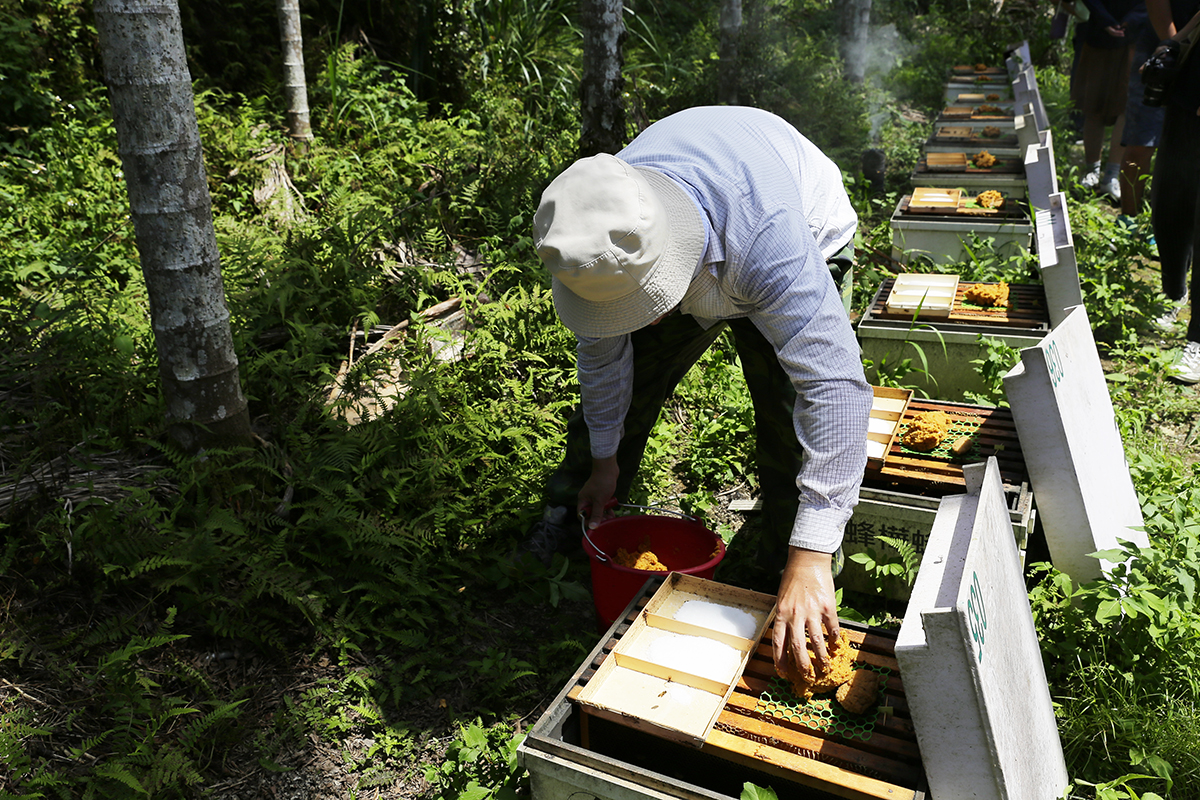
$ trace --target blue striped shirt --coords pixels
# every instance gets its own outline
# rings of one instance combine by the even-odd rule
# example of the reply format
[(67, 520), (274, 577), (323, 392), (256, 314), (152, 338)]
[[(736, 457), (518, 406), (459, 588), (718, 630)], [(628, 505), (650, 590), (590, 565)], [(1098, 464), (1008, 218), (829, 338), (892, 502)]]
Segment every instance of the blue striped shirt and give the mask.
[[(865, 380), (859, 348), (825, 261), (851, 241), (858, 221), (836, 165), (784, 120), (764, 110), (739, 107), (698, 107), (676, 113), (650, 126), (617, 156), (631, 164), (661, 172), (684, 187), (696, 201), (707, 229), (706, 248), (679, 309), (707, 329), (720, 320), (748, 317), (772, 345), (797, 391), (793, 424), (806, 456), (797, 479), (800, 503), (789, 544), (827, 553), (836, 549), (855, 504), (866, 463), (866, 437), (872, 390)], [(632, 391), (632, 349), (628, 336), (578, 340), (578, 374), (594, 458), (606, 458), (616, 453)]]

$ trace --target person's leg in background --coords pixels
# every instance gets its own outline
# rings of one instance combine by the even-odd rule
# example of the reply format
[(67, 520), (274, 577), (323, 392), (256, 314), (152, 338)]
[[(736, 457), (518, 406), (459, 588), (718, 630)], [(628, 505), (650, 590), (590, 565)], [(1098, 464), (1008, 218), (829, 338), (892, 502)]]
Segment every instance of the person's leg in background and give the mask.
[[(1160, 106), (1148, 106), (1143, 103), (1144, 89), (1140, 75), (1140, 67), (1150, 56), (1157, 44), (1158, 38), (1149, 21), (1148, 15), (1139, 15), (1131, 19), (1125, 33), (1134, 39), (1133, 54), (1130, 66), (1125, 119), (1122, 141), (1125, 151), (1121, 169), (1121, 214), (1118, 219), (1122, 226), (1132, 233), (1137, 230), (1136, 219), (1145, 209), (1147, 195), (1146, 186), (1150, 178), (1153, 157), (1162, 131), (1164, 109)], [(1154, 235), (1147, 236), (1147, 244), (1152, 256), (1156, 255)]]
[[(1121, 142), (1132, 52), (1130, 48), (1102, 50), (1083, 43), (1077, 83), (1071, 98), (1084, 115), (1083, 134), (1085, 166), (1081, 186), (1120, 200), (1120, 166), (1124, 157)], [(1105, 130), (1111, 126), (1107, 166), (1102, 169)]]
[[(1167, 106), (1162, 135), (1155, 164), (1151, 189), (1152, 219), (1159, 252), (1163, 293), (1180, 308), (1191, 297), (1192, 311), (1187, 332), (1187, 343), (1179, 361), (1168, 374), (1186, 383), (1200, 383), (1200, 316), (1195, 305), (1200, 294), (1200, 282), (1192, 263), (1200, 237), (1200, 118), (1180, 107)], [(1192, 270), (1190, 291), (1188, 270)]]
[(1103, 118), (1099, 112), (1084, 112), (1084, 118), (1082, 132), (1082, 138), (1084, 145), (1085, 172), (1080, 184), (1085, 188), (1095, 189), (1099, 186), (1101, 175), (1103, 141), (1105, 126)]
[(1150, 178), (1152, 162), (1155, 150), (1153, 145), (1127, 145), (1124, 152), (1124, 160), (1121, 167), (1121, 207), (1122, 215), (1131, 219), (1139, 215), (1145, 206), (1145, 185)]
[(1113, 123), (1110, 137), (1107, 163), (1097, 188), (1101, 194), (1106, 194), (1119, 202), (1121, 196), (1120, 175), (1121, 166), (1123, 162), (1125, 149), (1121, 142), (1125, 120), (1124, 112), (1116, 118)]
[(1101, 170), (1104, 133), (1109, 124), (1101, 112), (1085, 114), (1083, 137), (1087, 170), (1081, 183), (1086, 188), (1090, 188), (1102, 194), (1108, 194), (1118, 199), (1120, 195), (1119, 173), (1124, 151), (1121, 140), (1124, 123), (1124, 114), (1113, 120), (1109, 141), (1107, 164)]

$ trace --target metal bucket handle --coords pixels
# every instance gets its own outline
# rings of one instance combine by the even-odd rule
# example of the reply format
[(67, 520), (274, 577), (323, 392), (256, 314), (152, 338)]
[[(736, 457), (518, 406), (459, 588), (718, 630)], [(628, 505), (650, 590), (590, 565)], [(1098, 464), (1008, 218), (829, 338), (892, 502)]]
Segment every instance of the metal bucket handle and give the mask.
[[(615, 502), (606, 505), (606, 509), (619, 508), (661, 512), (674, 515), (688, 521), (699, 522), (698, 518), (675, 510), (659, 507), (619, 503)], [(585, 514), (581, 511), (579, 515), (583, 536), (596, 552), (598, 560), (603, 563), (610, 561), (610, 557), (591, 540)]]

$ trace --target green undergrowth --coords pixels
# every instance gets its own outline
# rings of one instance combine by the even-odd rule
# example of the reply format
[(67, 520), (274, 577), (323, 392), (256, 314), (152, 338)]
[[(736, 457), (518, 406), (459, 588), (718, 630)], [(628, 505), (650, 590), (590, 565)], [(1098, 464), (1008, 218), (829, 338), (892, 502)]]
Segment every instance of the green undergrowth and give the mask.
[[(487, 3), (441, 20), (462, 83), (430, 102), (407, 67), (329, 35), (308, 54), (315, 140), (304, 150), (287, 141), (271, 91), (248, 97), (211, 82), (197, 82), (197, 106), (234, 338), (257, 440), (249, 449), (183, 456), (165, 438), (155, 347), (107, 100), (94, 78), (80, 3), (54, 0), (34, 22), (0, 21), (0, 66), (25, 83), (0, 82), (0, 107), (23, 113), (0, 136), (0, 671), (0, 797), (196, 798), (336, 754), (346, 796), (371, 797), (397, 786), (434, 798), (509, 798), (528, 794), (513, 757), (518, 739), (596, 643), (586, 564), (559, 556), (549, 567), (510, 558), (539, 509), (541, 484), (560, 456), (562, 431), (577, 394), (572, 339), (559, 324), (530, 240), (531, 214), (544, 183), (573, 157), (577, 127), (574, 29), (561, 21), (571, 4)], [(1071, 204), (1083, 289), (1153, 544), (1105, 582), (1076, 588), (1044, 569), (1032, 595), (1069, 764), (1082, 796), (1119, 797), (1124, 787), (1178, 797), (1196, 796), (1195, 542), (1194, 450), (1196, 394), (1161, 378), (1179, 338), (1150, 335), (1146, 322), (1160, 311), (1143, 238), (1117, 230), (1112, 207), (1075, 193)], [(1000, 27), (976, 9), (966, 33), (946, 33), (943, 10), (896, 1), (878, 7), (883, 21), (928, 46), (903, 55), (891, 77), (902, 103), (875, 117), (887, 85), (847, 90), (832, 52), (834, 20), (823, 5), (803, 2), (754, 20), (752, 98), (794, 120), (839, 159), (861, 218), (853, 307), (859, 315), (893, 269), (889, 220), (920, 144), (919, 112), (933, 112), (932, 87), (963, 45), (995, 60), (997, 37), (1019, 31), (1025, 17)], [(730, 493), (756, 494), (753, 411), (732, 343), (723, 337), (685, 378), (651, 435), (631, 500), (716, 516)], [(679, 106), (715, 100), (714, 23), (690, 7), (663, 4), (630, 15), (629, 98), (636, 126)], [(937, 267), (973, 281), (1037, 281), (1028, 254), (1002, 256), (980, 239), (963, 262)], [(995, 342), (981, 342), (982, 403), (1003, 404), (1002, 377), (1017, 355)], [(887, 188), (877, 195), (857, 176), (857, 151), (870, 143), (889, 153)], [(930, 355), (907, 345), (883, 366), (881, 383), (912, 385)], [(912, 578), (915, 555), (879, 546), (871, 566), (886, 577)], [(464, 330), (451, 334), (419, 313), (454, 298), (462, 304)], [(876, 619), (865, 599), (847, 598), (845, 615)], [(366, 356), (384, 331), (405, 323), (404, 336)], [(737, 548), (737, 520), (714, 523)], [(1070, 150), (1061, 151), (1064, 184), (1074, 168)], [(344, 363), (340, 398), (328, 400)]]

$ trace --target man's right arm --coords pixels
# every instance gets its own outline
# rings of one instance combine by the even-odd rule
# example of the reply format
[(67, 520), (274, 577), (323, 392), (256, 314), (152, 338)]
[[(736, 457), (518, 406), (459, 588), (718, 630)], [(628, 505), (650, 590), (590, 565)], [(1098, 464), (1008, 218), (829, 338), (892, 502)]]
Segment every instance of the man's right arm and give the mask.
[(595, 527), (603, 518), (604, 508), (614, 496), (618, 475), (616, 454), (623, 431), (623, 423), (632, 399), (633, 352), (630, 336), (600, 339), (577, 338), (577, 372), (585, 421), (588, 426), (592, 458), (592, 473), (579, 494), (577, 512), (590, 506), (589, 527)]
[(577, 376), (581, 389), (581, 401), (590, 437), (592, 458), (606, 458), (615, 455), (623, 432), (623, 422), (631, 402), (632, 392), (633, 350), (629, 335), (619, 337), (596, 339), (577, 337)]

